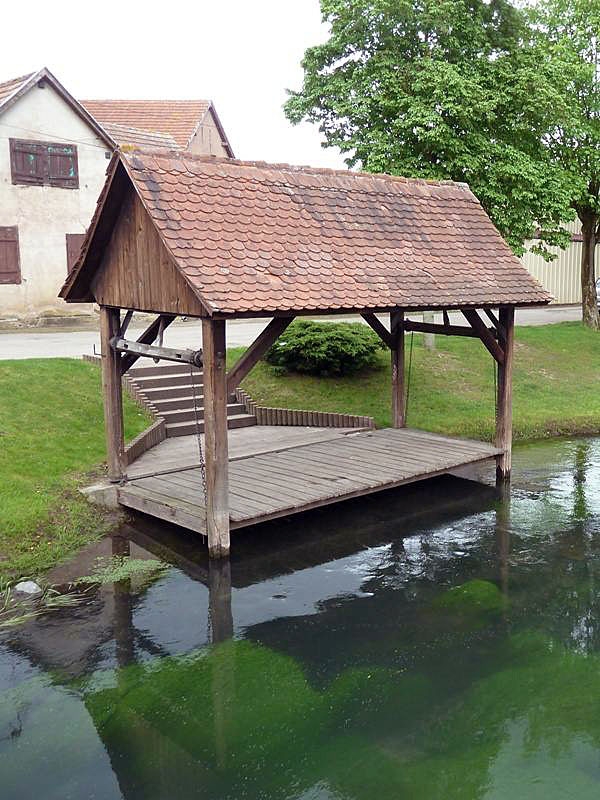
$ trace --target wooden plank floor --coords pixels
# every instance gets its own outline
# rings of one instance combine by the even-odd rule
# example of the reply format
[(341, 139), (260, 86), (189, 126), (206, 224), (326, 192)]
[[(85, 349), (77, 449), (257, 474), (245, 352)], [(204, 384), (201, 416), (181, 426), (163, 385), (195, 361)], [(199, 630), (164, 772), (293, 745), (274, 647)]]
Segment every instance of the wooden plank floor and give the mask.
[[(299, 445), (280, 451), (254, 454), (229, 462), (231, 529), (238, 528), (435, 476), (464, 465), (492, 458), (501, 451), (491, 445), (477, 441), (451, 438), (412, 429), (384, 429), (336, 437), (332, 440)], [(205, 532), (205, 513), (200, 469), (189, 469), (151, 477), (133, 478), (119, 488), (119, 500), (122, 505), (180, 525), (201, 533)]]

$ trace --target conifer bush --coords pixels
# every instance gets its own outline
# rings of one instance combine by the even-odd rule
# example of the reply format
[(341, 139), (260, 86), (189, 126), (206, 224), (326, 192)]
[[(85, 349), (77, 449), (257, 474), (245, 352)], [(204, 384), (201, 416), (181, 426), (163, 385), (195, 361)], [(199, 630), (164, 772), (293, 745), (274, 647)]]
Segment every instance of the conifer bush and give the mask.
[(368, 327), (360, 323), (335, 323), (300, 320), (292, 323), (266, 354), (265, 361), (282, 372), (293, 372), (321, 376), (339, 376), (350, 375), (366, 368), (373, 367), (378, 363), (378, 352), (386, 348), (376, 334)]

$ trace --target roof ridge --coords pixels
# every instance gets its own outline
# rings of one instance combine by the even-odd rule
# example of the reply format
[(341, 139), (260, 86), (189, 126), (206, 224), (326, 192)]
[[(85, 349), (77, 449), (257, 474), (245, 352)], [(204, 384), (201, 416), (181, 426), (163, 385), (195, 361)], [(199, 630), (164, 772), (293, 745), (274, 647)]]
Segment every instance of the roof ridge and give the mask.
[(96, 103), (100, 102), (105, 103), (200, 103), (212, 105), (212, 101), (205, 98), (188, 98), (184, 99), (162, 98), (154, 99), (132, 98), (88, 98), (80, 100), (81, 103)]
[(23, 83), (28, 80), (36, 74), (36, 72), (26, 73), (25, 75), (7, 79), (3, 81), (0, 81), (0, 86), (3, 86), (9, 84), (18, 82)]
[(345, 177), (378, 179), (385, 181), (419, 185), (426, 185), (439, 186), (450, 185), (471, 191), (467, 183), (445, 179), (431, 179), (394, 175), (387, 173), (373, 173), (362, 171), (356, 171), (306, 165), (296, 165), (279, 162), (268, 162), (260, 160), (245, 160), (216, 156), (190, 153), (186, 151), (158, 150), (143, 147), (131, 156), (150, 156), (165, 159), (171, 159), (193, 161), (209, 163), (222, 163), (227, 165), (245, 167), (253, 167), (286, 171), (312, 175), (328, 175)]

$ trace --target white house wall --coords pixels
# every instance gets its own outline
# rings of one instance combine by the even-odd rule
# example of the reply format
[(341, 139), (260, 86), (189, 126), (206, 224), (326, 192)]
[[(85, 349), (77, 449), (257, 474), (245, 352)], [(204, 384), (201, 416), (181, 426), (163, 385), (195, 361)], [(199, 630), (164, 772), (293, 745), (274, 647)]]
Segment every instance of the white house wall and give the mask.
[[(19, 234), (20, 260), (22, 282), (18, 285), (0, 285), (0, 319), (30, 319), (42, 315), (81, 313), (82, 307), (68, 305), (58, 298), (57, 294), (67, 275), (66, 234), (84, 233), (90, 221), (105, 177), (108, 147), (49, 85), (42, 89), (35, 86), (0, 116), (0, 226), (17, 226)], [(71, 143), (77, 146), (79, 177), (79, 190), (45, 186), (13, 185), (11, 177), (9, 138)]]

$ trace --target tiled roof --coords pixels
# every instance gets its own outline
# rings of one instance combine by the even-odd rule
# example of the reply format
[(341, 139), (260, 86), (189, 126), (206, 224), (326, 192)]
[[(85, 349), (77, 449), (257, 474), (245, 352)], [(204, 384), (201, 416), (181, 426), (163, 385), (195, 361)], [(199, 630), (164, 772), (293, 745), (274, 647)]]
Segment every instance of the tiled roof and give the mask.
[(161, 133), (172, 137), (179, 147), (185, 148), (210, 106), (209, 102), (205, 100), (82, 100), (82, 105), (101, 125), (116, 124), (149, 132)]
[(515, 257), (467, 186), (450, 182), (429, 182), (392, 177), (162, 153), (135, 153), (122, 158), (144, 204), (184, 275), (210, 310), (228, 314), (281, 311), (445, 307), (545, 303), (552, 299)]
[(137, 146), (155, 149), (156, 148), (165, 148), (171, 150), (178, 150), (178, 146), (173, 137), (167, 134), (145, 131), (123, 125), (110, 123), (106, 123), (102, 126), (115, 142), (122, 146)]
[(16, 91), (31, 78), (34, 73), (30, 73), (30, 74), (16, 78), (0, 83), (0, 103)]

